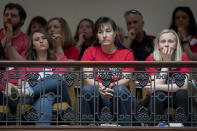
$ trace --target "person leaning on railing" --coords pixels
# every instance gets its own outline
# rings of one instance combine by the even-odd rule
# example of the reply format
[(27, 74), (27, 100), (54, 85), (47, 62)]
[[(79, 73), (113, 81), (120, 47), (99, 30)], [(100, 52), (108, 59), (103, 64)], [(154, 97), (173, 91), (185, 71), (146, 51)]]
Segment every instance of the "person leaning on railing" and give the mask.
[[(14, 87), (15, 88), (11, 88), (11, 95), (16, 94), (22, 93), (23, 96), (28, 97), (24, 100), (24, 104), (32, 104), (34, 108), (39, 116), (39, 117), (38, 121), (36, 121), (35, 125), (49, 125), (51, 124), (52, 116), (52, 106), (55, 102), (55, 96), (59, 94), (61, 97), (62, 102), (68, 102), (69, 106), (72, 106), (70, 98), (64, 81), (62, 80), (61, 75), (62, 72), (67, 70), (66, 68), (62, 68), (44, 67), (46, 68), (38, 67), (25, 67), (21, 69), (23, 70), (21, 71), (27, 71), (23, 73), (23, 80), (24, 78), (25, 80), (29, 73), (38, 73), (39, 77), (38, 82), (34, 87), (30, 86), (26, 81), (26, 85), (25, 86), (23, 82), (18, 83), (18, 85), (22, 85), (22, 90), (18, 88)], [(27, 57), (23, 59), (35, 61), (49, 61), (53, 60), (62, 61), (67, 61), (67, 57), (63, 55), (59, 54), (54, 54), (53, 48), (53, 44), (50, 38), (44, 30), (37, 30), (31, 33), (27, 51), (26, 56)], [(50, 78), (46, 78), (44, 74), (48, 74), (46, 73), (55, 74), (56, 78), (55, 79), (51, 77)], [(44, 111), (44, 114), (40, 113)], [(58, 72), (61, 74), (56, 74)], [(41, 94), (42, 96), (39, 95)]]
[[(145, 88), (149, 93), (147, 98), (145, 99), (152, 99), (152, 103), (147, 103), (149, 104), (149, 108), (151, 111), (155, 111), (155, 115), (161, 115), (164, 113), (164, 109), (169, 106), (168, 105), (168, 101), (167, 97), (164, 96), (168, 94), (168, 91), (170, 96), (171, 94), (173, 98), (173, 107), (177, 109), (182, 110), (183, 115), (188, 115), (188, 94), (187, 90), (188, 86), (188, 78), (189, 74), (188, 73), (189, 69), (187, 68), (169, 68), (163, 67), (165, 68), (148, 68), (145, 70), (150, 71), (149, 75), (151, 76), (152, 82), (148, 84)], [(188, 61), (188, 59), (187, 55), (183, 52), (181, 47), (179, 38), (177, 34), (174, 30), (167, 29), (163, 29), (157, 36), (155, 40), (155, 43), (154, 52), (145, 60), (150, 61)], [(173, 79), (173, 78), (176, 72), (177, 73), (185, 74), (186, 78), (184, 80), (184, 84), (180, 87), (178, 87)], [(156, 75), (159, 75), (164, 77), (156, 77)], [(159, 94), (162, 94), (163, 93), (164, 95), (163, 97)], [(159, 97), (163, 98), (160, 98), (165, 100), (160, 100)], [(152, 93), (152, 95), (149, 94)], [(171, 98), (170, 101), (171, 103)]]
[[(85, 79), (85, 85), (82, 89), (81, 94), (82, 92), (82, 118), (88, 121), (93, 122), (95, 113), (99, 114), (104, 111), (102, 109), (106, 108), (110, 109), (111, 113), (109, 112), (107, 113), (115, 115), (115, 111), (117, 114), (117, 116), (120, 121), (129, 121), (131, 117), (127, 117), (131, 115), (132, 94), (129, 91), (127, 87), (129, 84), (130, 79), (121, 79), (117, 76), (118, 74), (112, 75), (112, 79), (105, 79), (105, 81), (109, 81), (109, 85), (104, 85), (102, 82), (101, 77), (105, 75), (105, 73), (116, 73), (118, 72), (124, 75), (130, 73), (124, 73), (121, 71), (131, 71), (131, 68), (116, 68), (102, 67), (100, 68), (83, 68), (84, 73), (87, 75), (91, 75), (95, 70), (97, 73), (96, 78), (93, 79), (89, 78)], [(94, 46), (88, 48), (84, 53), (82, 57), (81, 61), (134, 61), (133, 53), (128, 49), (123, 46), (120, 42), (117, 36), (117, 27), (114, 21), (107, 17), (100, 17), (95, 24), (97, 40)], [(119, 97), (124, 94), (125, 98), (124, 100)], [(92, 96), (90, 100), (85, 97), (90, 95)], [(98, 83), (95, 82), (95, 79), (98, 79)], [(97, 104), (97, 100), (99, 101), (99, 105)], [(121, 116), (125, 116), (122, 120)], [(95, 102), (95, 108), (93, 107)], [(116, 107), (115, 104), (119, 104)], [(100, 116), (96, 116), (97, 119)], [(99, 111), (97, 110), (99, 107)], [(96, 99), (93, 98), (96, 97)]]

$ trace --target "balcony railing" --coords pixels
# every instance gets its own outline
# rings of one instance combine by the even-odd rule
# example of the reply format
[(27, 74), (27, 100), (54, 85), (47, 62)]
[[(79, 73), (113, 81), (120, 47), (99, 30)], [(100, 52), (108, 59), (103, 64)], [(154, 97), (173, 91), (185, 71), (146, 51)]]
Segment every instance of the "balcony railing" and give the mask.
[[(197, 62), (190, 61), (188, 62), (69, 62), (49, 61), (45, 62), (25, 61), (0, 61), (0, 67), (7, 69), (0, 71), (1, 86), (3, 87), (4, 91), (1, 98), (0, 113), (0, 125), (43, 125), (47, 124), (56, 125), (83, 125), (116, 126), (156, 126), (164, 124), (167, 126), (174, 126), (197, 127), (197, 89), (195, 80), (197, 79), (195, 68), (197, 68)], [(113, 97), (102, 100), (97, 88), (92, 87), (98, 87), (99, 80), (104, 87), (109, 87), (110, 83), (114, 84), (113, 89)], [(166, 83), (168, 83), (168, 92), (156, 91), (156, 79), (162, 80), (167, 79)], [(152, 71), (145, 71), (145, 68), (156, 68), (166, 67), (170, 69), (189, 68), (189, 71), (181, 71), (171, 70), (164, 72), (161, 76), (161, 72), (156, 70)], [(176, 95), (178, 91), (183, 91), (186, 91), (187, 98), (183, 99), (182, 103), (187, 104), (186, 108), (179, 106), (183, 104), (177, 104)], [(122, 92), (118, 80), (125, 79), (129, 80), (128, 88), (124, 88), (125, 92)], [(94, 80), (94, 85), (88, 88), (86, 82), (84, 82), (88, 79)], [(33, 95), (25, 94), (26, 90), (29, 86), (33, 88)], [(100, 69), (87, 72), (85, 72), (81, 69), (85, 67), (88, 68)], [(156, 107), (157, 103), (164, 102), (164, 107)], [(17, 88), (10, 88), (8, 83), (13, 83)], [(34, 70), (25, 70), (21, 67), (30, 67)], [(123, 71), (120, 68), (131, 68), (131, 70)], [(55, 81), (55, 87), (48, 89)], [(184, 83), (187, 83), (187, 89), (183, 89)], [(148, 92), (145, 87), (149, 85), (150, 89)], [(8, 70), (8, 67), (14, 67), (14, 70)], [(177, 91), (174, 90), (176, 85), (179, 89)], [(66, 91), (70, 99), (70, 102), (67, 98)], [(161, 108), (165, 112), (159, 112)], [(57, 70), (53, 70), (52, 68), (58, 68)], [(69, 70), (63, 70), (63, 68), (67, 68)], [(138, 70), (133, 70), (133, 68), (138, 68)], [(150, 72), (154, 74), (152, 78)], [(180, 95), (184, 95), (184, 93), (180, 93)], [(85, 85), (88, 90), (85, 90)], [(43, 68), (41, 72), (40, 68)], [(14, 90), (18, 88), (19, 90)]]

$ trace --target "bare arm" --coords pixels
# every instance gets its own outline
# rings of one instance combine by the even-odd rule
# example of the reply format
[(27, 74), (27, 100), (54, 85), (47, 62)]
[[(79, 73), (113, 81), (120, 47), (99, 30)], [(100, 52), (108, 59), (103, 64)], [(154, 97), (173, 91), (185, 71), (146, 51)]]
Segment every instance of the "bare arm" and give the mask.
[(197, 61), (197, 53), (192, 52), (189, 46), (189, 43), (185, 43), (184, 45), (183, 43), (183, 49), (184, 51), (188, 56), (190, 60)]
[[(113, 89), (114, 83), (112, 83), (108, 86), (110, 87), (106, 87), (101, 84), (103, 83), (95, 82), (93, 77), (91, 80), (89, 77), (88, 78), (84, 80), (86, 85), (94, 85), (99, 88), (99, 92), (100, 92), (102, 98), (111, 98), (113, 95), (114, 90)], [(130, 79), (122, 79), (117, 82), (119, 84), (117, 85), (122, 85), (127, 86), (129, 83)], [(89, 76), (92, 74), (93, 70), (93, 68), (84, 68), (83, 70), (87, 76)], [(124, 73), (124, 75), (126, 74), (128, 73)]]
[[(93, 77), (91, 80), (89, 77), (85, 79), (84, 80), (85, 84), (88, 85), (95, 85), (96, 84)], [(89, 76), (93, 74), (93, 68), (83, 68), (84, 74), (88, 76)], [(98, 83), (97, 84), (98, 86)]]
[[(179, 90), (187, 89), (188, 87), (188, 76), (190, 75), (186, 74), (187, 75), (185, 81), (184, 80), (184, 84), (180, 89), (175, 83), (171, 84), (166, 84), (168, 83), (164, 82), (164, 80), (166, 81), (166, 79), (163, 79), (163, 81), (161, 78), (159, 79), (154, 76), (151, 76), (152, 82), (151, 80), (151, 84), (148, 85), (144, 88), (151, 92), (158, 91), (156, 90), (161, 90), (166, 92), (170, 91), (171, 92), (175, 92)], [(161, 73), (160, 75), (162, 75)]]
[(7, 50), (6, 48), (7, 52), (6, 50), (8, 58), (10, 60), (23, 60), (22, 56), (17, 52), (15, 47), (11, 46), (7, 46)]
[[(182, 42), (182, 49), (183, 47), (184, 52), (188, 55), (189, 59), (194, 60), (192, 61), (196, 61), (197, 59), (197, 53), (193, 53), (190, 48), (189, 43), (188, 35), (189, 35), (187, 31), (186, 30), (182, 28), (178, 28), (178, 33), (179, 37)], [(185, 40), (186, 42), (187, 43), (183, 43)]]
[(124, 45), (128, 48), (132, 47), (131, 46), (131, 45), (136, 37), (136, 34), (134, 29), (130, 29), (128, 33), (128, 38), (125, 38), (123, 44), (124, 42)]
[(9, 60), (22, 60), (22, 56), (19, 54), (14, 46), (12, 46), (12, 42), (11, 40), (13, 37), (13, 29), (11, 24), (6, 24), (5, 32), (5, 36), (3, 40), (2, 38), (2, 45), (4, 49), (5, 53)]
[(84, 42), (85, 42), (84, 35), (82, 32), (79, 36), (79, 39), (76, 46), (78, 49), (80, 53), (81, 51), (81, 49)]

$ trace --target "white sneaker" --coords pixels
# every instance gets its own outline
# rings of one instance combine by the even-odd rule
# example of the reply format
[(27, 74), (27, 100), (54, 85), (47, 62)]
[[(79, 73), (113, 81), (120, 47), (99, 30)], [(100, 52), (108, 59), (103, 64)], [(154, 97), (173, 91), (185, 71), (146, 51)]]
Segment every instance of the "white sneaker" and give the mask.
[(169, 123), (169, 126), (172, 127), (183, 127), (185, 126), (181, 123)]

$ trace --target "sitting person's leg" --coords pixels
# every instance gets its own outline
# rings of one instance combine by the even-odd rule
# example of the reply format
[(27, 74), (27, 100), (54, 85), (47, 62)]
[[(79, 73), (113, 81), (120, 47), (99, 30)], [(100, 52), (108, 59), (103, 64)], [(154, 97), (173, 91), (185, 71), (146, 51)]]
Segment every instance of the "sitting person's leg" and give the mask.
[[(114, 89), (114, 94), (113, 101), (115, 105), (115, 107), (114, 105), (116, 111), (118, 115), (118, 120), (121, 121), (129, 121), (131, 120), (131, 116), (132, 112), (131, 107), (135, 106), (134, 105), (134, 102), (132, 93), (124, 86), (115, 86)], [(130, 123), (125, 123), (125, 125), (127, 125)], [(117, 103), (118, 105), (118, 106), (116, 105)], [(124, 123), (123, 124), (124, 126)]]
[(94, 120), (95, 112), (97, 112), (97, 105), (98, 107), (97, 103), (99, 96), (98, 88), (94, 86), (88, 85), (86, 86), (84, 86), (81, 90), (81, 106), (82, 120), (88, 121), (92, 121)]
[(173, 103), (176, 110), (176, 114), (175, 119), (178, 121), (182, 121), (182, 122), (187, 120), (188, 118), (188, 113), (189, 115), (188, 110), (188, 109), (190, 105), (189, 106), (188, 94), (187, 90), (179, 90), (175, 93), (174, 97), (174, 101), (173, 102), (175, 103)]
[(164, 112), (165, 107), (166, 109), (167, 103), (167, 99), (168, 99), (164, 92), (162, 91), (156, 91), (156, 92), (151, 94), (150, 98), (152, 99), (149, 104), (150, 109), (152, 114), (158, 115), (162, 115)]
[(10, 109), (11, 113), (16, 113), (17, 105), (14, 100), (11, 100), (13, 99), (9, 97), (11, 96), (6, 95), (0, 91), (0, 105), (4, 106), (8, 106)]
[(44, 96), (43, 97), (37, 98), (33, 104), (34, 109), (35, 109), (38, 116), (38, 122), (37, 120), (35, 124), (38, 125), (51, 125), (52, 117), (52, 106), (55, 100), (54, 101), (54, 96), (50, 94)]
[(149, 108), (150, 118), (151, 116), (150, 121), (149, 125), (150, 124), (153, 125), (151, 124), (155, 125), (162, 121), (161, 116), (160, 117), (157, 115), (163, 115), (164, 113), (164, 111), (168, 104), (168, 98), (164, 92), (162, 91), (158, 91), (160, 90), (156, 91), (155, 92), (155, 93), (150, 94), (150, 99)]
[[(51, 92), (58, 95), (61, 95), (60, 101), (63, 102), (68, 102), (68, 103), (71, 107), (72, 105), (67, 89), (67, 88), (64, 81), (62, 80), (60, 76), (56, 75), (58, 76), (54, 79), (52, 78), (47, 78), (40, 80), (39, 79), (36, 85), (32, 87), (30, 86), (26, 88), (26, 89), (25, 91), (23, 87), (22, 90), (22, 94), (24, 94), (26, 96), (31, 96), (36, 98), (41, 96), (39, 95), (41, 94), (47, 94)], [(20, 93), (20, 90), (17, 92)]]

